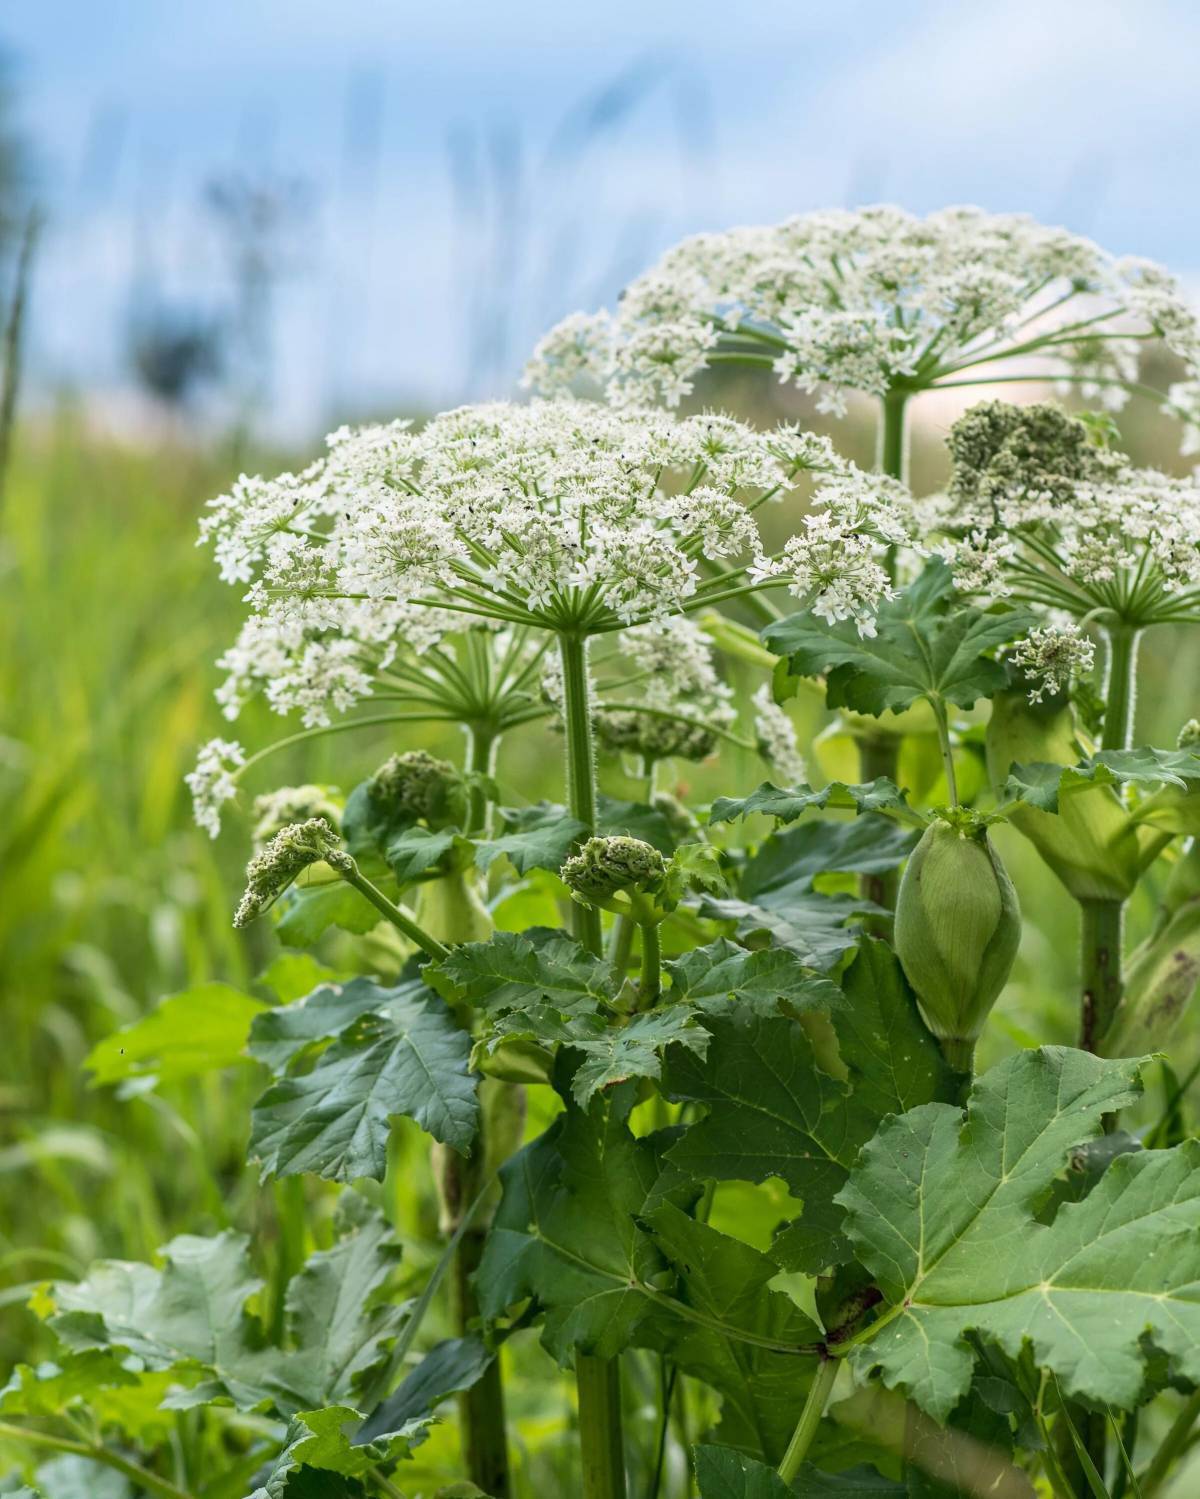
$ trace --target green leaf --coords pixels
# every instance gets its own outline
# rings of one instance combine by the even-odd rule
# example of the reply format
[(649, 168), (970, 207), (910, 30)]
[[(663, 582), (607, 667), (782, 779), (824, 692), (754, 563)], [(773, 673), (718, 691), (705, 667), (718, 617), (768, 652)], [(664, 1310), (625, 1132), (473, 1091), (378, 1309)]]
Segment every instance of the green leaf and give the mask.
[[(108, 1357), (127, 1366), (131, 1358), (156, 1375), (170, 1376), (156, 1386), (163, 1408), (182, 1409), (218, 1401), (246, 1411), (265, 1408), (285, 1417), (354, 1396), (385, 1355), (407, 1312), (384, 1294), (401, 1252), (382, 1217), (365, 1212), (360, 1223), (330, 1248), (312, 1255), (287, 1288), (285, 1344), (273, 1347), (253, 1312), (263, 1286), (249, 1262), (247, 1236), (226, 1232), (212, 1238), (179, 1236), (161, 1250), (162, 1267), (123, 1261), (99, 1262), (80, 1284), (56, 1283), (49, 1326), (70, 1354), (62, 1367), (43, 1366), (37, 1372), (45, 1390), (61, 1400), (65, 1380), (80, 1394), (91, 1396), (84, 1382), (90, 1375), (100, 1387), (116, 1378), (100, 1361)], [(22, 1403), (33, 1413), (29, 1378), (21, 1383)]]
[(670, 1358), (682, 1372), (704, 1381), (721, 1394), (721, 1419), (714, 1434), (719, 1441), (774, 1461), (780, 1460), (790, 1438), (817, 1360), (781, 1350), (816, 1345), (821, 1331), (786, 1294), (768, 1289), (779, 1268), (767, 1255), (700, 1222), (668, 1203), (654, 1209), (644, 1220), (655, 1244), (678, 1273), (672, 1299), (686, 1309), (668, 1329)]
[[(295, 1474), (305, 1468), (352, 1478), (369, 1474), (380, 1465), (392, 1463), (409, 1454), (413, 1445), (423, 1437), (427, 1423), (421, 1420), (406, 1423), (404, 1427), (365, 1444), (354, 1438), (363, 1421), (360, 1412), (350, 1407), (341, 1405), (297, 1414), (289, 1424), (284, 1447), (278, 1455), (264, 1484), (253, 1492), (249, 1499), (292, 1499), (297, 1492)], [(358, 1491), (333, 1485), (326, 1475), (313, 1492), (335, 1499)]]
[(983, 612), (956, 599), (950, 569), (939, 559), (930, 562), (918, 580), (878, 610), (876, 636), (861, 638), (852, 622), (831, 624), (807, 611), (769, 625), (762, 633), (763, 642), (779, 656), (787, 657), (790, 671), (796, 676), (825, 676), (827, 706), (880, 716), (884, 711), (903, 712), (920, 697), (969, 709), (979, 697), (989, 697), (1006, 684), (1006, 672), (988, 653), (1026, 633), (1037, 623), (1036, 617), (1023, 608)]
[(701, 901), (700, 915), (736, 923), (736, 933), (750, 944), (765, 936), (794, 953), (811, 967), (830, 972), (854, 946), (858, 934), (845, 926), (851, 917), (877, 910), (875, 905), (860, 896), (821, 892), (814, 885), (832, 874), (877, 874), (896, 867), (912, 850), (918, 836), (881, 818), (872, 817), (846, 823), (814, 821), (768, 837), (743, 869), (738, 898), (716, 899), (709, 896)]
[(543, 802), (524, 809), (498, 808), (498, 815), (506, 830), (500, 837), (481, 841), (476, 845), (476, 862), (485, 871), (500, 857), (506, 856), (520, 875), (536, 868), (548, 869), (556, 873), (574, 849), (588, 835), (585, 825), (571, 817), (561, 805)]
[(816, 821), (768, 837), (742, 870), (738, 897), (726, 899), (704, 898), (699, 911), (705, 917), (736, 922), (736, 933), (750, 943), (762, 934), (796, 954), (804, 963), (824, 971), (834, 969), (857, 941), (857, 934), (845, 926), (852, 917), (877, 910), (871, 902), (850, 894), (825, 894), (814, 887), (831, 874), (876, 874), (895, 868), (911, 851), (918, 836), (879, 817), (848, 822)]
[(779, 1014), (781, 1002), (785, 1002), (791, 1011), (830, 1010), (841, 995), (837, 985), (828, 979), (814, 976), (798, 955), (786, 948), (779, 947), (748, 951), (723, 938), (707, 946), (698, 948), (664, 964), (672, 982), (671, 998), (692, 1004), (704, 1013), (718, 1015), (749, 1011), (768, 1016)]
[[(324, 984), (292, 1003), (264, 1011), (256, 1016), (251, 1026), (248, 1047), (249, 1054), (277, 1072), (282, 1072), (302, 1053), (343, 1033), (361, 1016), (382, 1012), (394, 990), (381, 988), (374, 980), (358, 977), (344, 984)], [(419, 979), (409, 985), (418, 995), (423, 988)]]
[(1068, 1395), (1125, 1410), (1137, 1402), (1145, 1379), (1145, 1338), (1176, 1361), (1184, 1379), (1200, 1377), (1200, 1143), (1190, 1140), (1172, 1150), (1119, 1154), (1083, 1201), (1063, 1204), (1049, 1225), (1036, 1218), (1073, 1151), (1102, 1133), (1104, 1117), (1137, 1100), (1140, 1060), (1107, 1061), (1064, 1048), (1020, 1053), (982, 1076), (972, 1090), (965, 1123), (960, 1110), (934, 1103), (884, 1123), (841, 1195), (848, 1233), (891, 1307), (879, 1318), (879, 1334), (854, 1354), (863, 1373), (879, 1367), (888, 1386), (899, 1386), (936, 1419), (944, 1420), (970, 1384), (973, 1362), (969, 1331), (991, 1338), (1014, 1359), (1028, 1343), (1038, 1364), (1056, 1375)]
[(846, 973), (833, 1018), (845, 1080), (823, 1071), (802, 1021), (747, 1013), (707, 1020), (715, 1038), (704, 1061), (678, 1052), (669, 1059), (663, 1088), (673, 1098), (707, 1104), (707, 1116), (689, 1128), (666, 1155), (675, 1166), (697, 1177), (758, 1182), (778, 1175), (803, 1204), (801, 1215), (777, 1237), (774, 1255), (786, 1268), (814, 1273), (850, 1258), (850, 1247), (842, 1231), (842, 1209), (834, 1201), (859, 1153), (886, 1116), (950, 1094), (954, 1082), (937, 1044), (921, 1022), (913, 997), (893, 954), (884, 943), (866, 939)]
[(85, 1060), (96, 1085), (106, 1085), (133, 1079), (169, 1082), (218, 1070), (242, 1060), (253, 1018), (267, 1008), (263, 1002), (222, 983), (207, 983), (165, 998), (150, 1014), (101, 1040)]
[(38, 1466), (35, 1475), (37, 1491), (22, 1487), (14, 1493), (35, 1496), (39, 1499), (132, 1499), (135, 1492), (127, 1478), (110, 1467), (81, 1456), (62, 1455)]
[(835, 1475), (824, 1473), (808, 1464), (803, 1465), (793, 1484), (786, 1484), (774, 1469), (727, 1447), (700, 1446), (694, 1449), (695, 1471), (701, 1499), (803, 1499), (905, 1499), (909, 1492), (904, 1483), (883, 1477), (871, 1469), (861, 1468)]
[[(476, 847), (476, 860), (480, 868), (488, 869), (497, 858), (505, 855), (521, 875), (535, 868), (547, 869), (557, 874), (568, 857), (588, 835), (588, 829), (558, 804), (543, 802), (524, 809), (500, 808), (499, 815), (507, 831), (500, 837), (479, 842)], [(670, 827), (663, 814), (644, 804), (602, 797), (598, 798), (596, 832), (605, 836), (622, 835), (636, 837), (650, 843), (669, 857), (676, 845)]]
[(543, 1344), (563, 1364), (576, 1349), (607, 1358), (634, 1344), (645, 1322), (656, 1315), (656, 1307), (644, 1289), (666, 1269), (665, 1260), (636, 1221), (661, 1170), (651, 1141), (633, 1137), (625, 1122), (632, 1103), (632, 1089), (622, 1088), (600, 1094), (586, 1113), (573, 1106), (501, 1169), (503, 1196), (486, 1243), (476, 1284), (484, 1317), (493, 1318), (531, 1296), (546, 1310)]
[(1103, 751), (1074, 767), (1041, 762), (1026, 765), (1014, 764), (1001, 792), (1001, 803), (1022, 802), (1051, 813), (1059, 812), (1059, 796), (1092, 786), (1170, 786), (1187, 791), (1190, 783), (1200, 781), (1200, 756), (1191, 750), (1160, 750), (1147, 747), (1135, 750)]
[(736, 820), (757, 813), (775, 818), (782, 824), (793, 822), (810, 809), (852, 810), (857, 813), (874, 812), (898, 814), (913, 818), (917, 816), (907, 805), (907, 793), (887, 778), (880, 777), (870, 783), (853, 785), (835, 781), (816, 791), (805, 784), (791, 790), (782, 790), (770, 782), (764, 782), (746, 798), (718, 798), (713, 803), (709, 819), (711, 824)]
[(350, 976), (321, 963), (310, 954), (299, 952), (284, 952), (279, 954), (255, 981), (256, 985), (267, 989), (273, 994), (278, 1005), (286, 1005), (307, 995), (323, 984), (337, 983)]
[(668, 1046), (677, 1045), (702, 1056), (710, 1042), (710, 1033), (695, 1023), (694, 1015), (678, 1007), (668, 1007), (635, 1015), (622, 1025), (606, 1026), (593, 1039), (570, 1043), (583, 1053), (583, 1059), (572, 1080), (572, 1096), (583, 1109), (598, 1092), (630, 1079), (660, 1079), (663, 1056)]
[(425, 965), (423, 979), (451, 1002), (466, 1002), (490, 1014), (545, 1004), (565, 1015), (594, 1013), (597, 1009), (610, 1006), (622, 983), (613, 966), (592, 955), (565, 934), (543, 930), (526, 933), (499, 932), (487, 942), (462, 944), (444, 959)]
[(357, 1435), (357, 1441), (370, 1441), (399, 1429), (409, 1422), (429, 1419), (439, 1404), (452, 1394), (472, 1388), (482, 1378), (495, 1356), (477, 1336), (467, 1336), (444, 1340), (431, 1349), (400, 1385), (368, 1418)]
[(477, 1282), (484, 1316), (494, 1317), (530, 1297), (545, 1311), (544, 1344), (564, 1364), (577, 1349), (608, 1357), (631, 1345), (664, 1350), (682, 1371), (707, 1382), (722, 1396), (721, 1433), (749, 1449), (777, 1457), (788, 1439), (814, 1359), (808, 1356), (820, 1332), (788, 1296), (766, 1289), (779, 1269), (768, 1256), (687, 1216), (673, 1192), (662, 1191), (655, 1139), (634, 1139), (625, 1122), (634, 1094), (627, 1088), (602, 1094), (586, 1113), (571, 1105), (546, 1133), (502, 1168), (503, 1197), (486, 1246)]
[(276, 934), (285, 945), (302, 948), (312, 946), (331, 925), (358, 935), (371, 931), (380, 921), (380, 914), (360, 893), (340, 879), (306, 886), (294, 884), (281, 896), (275, 907), (277, 913)]
[(361, 1014), (317, 1059), (311, 1071), (283, 1077), (258, 1100), (252, 1115), (250, 1151), (262, 1161), (264, 1174), (285, 1175), (308, 1171), (343, 1182), (384, 1175), (392, 1119), (409, 1116), (436, 1139), (466, 1154), (477, 1131), (478, 1117), (475, 1080), (469, 1072), (470, 1037), (458, 1027), (444, 1001), (416, 981), (379, 991), (379, 1004), (369, 1013)]
[(470, 854), (473, 845), (455, 829), (431, 831), (417, 824), (398, 833), (387, 841), (382, 852), (398, 883), (402, 886), (410, 883), (439, 865), (456, 846)]

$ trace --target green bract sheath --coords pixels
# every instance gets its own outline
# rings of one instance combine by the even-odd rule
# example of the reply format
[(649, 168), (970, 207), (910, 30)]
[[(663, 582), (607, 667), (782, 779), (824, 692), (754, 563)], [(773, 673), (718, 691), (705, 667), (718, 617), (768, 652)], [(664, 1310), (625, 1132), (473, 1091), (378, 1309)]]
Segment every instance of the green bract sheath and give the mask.
[(1021, 923), (1017, 894), (983, 826), (937, 820), (929, 826), (908, 863), (899, 889), (895, 926), (896, 947), (905, 973), (915, 990), (925, 1023), (939, 1039), (970, 1041), (979, 1036), (987, 1016), (1009, 976), (1020, 941)]
[[(1132, 893), (1145, 862), (1144, 840), (1157, 841), (1151, 829), (1139, 829), (1110, 786), (1086, 786), (1061, 796), (1057, 814), (1026, 806), (1014, 808), (1009, 819), (1034, 845), (1045, 862), (1077, 900), (1125, 900)], [(1070, 706), (1031, 704), (1023, 690), (995, 694), (986, 735), (988, 770), (994, 785), (1002, 785), (1013, 765), (1044, 763), (1075, 766), (1081, 759)]]

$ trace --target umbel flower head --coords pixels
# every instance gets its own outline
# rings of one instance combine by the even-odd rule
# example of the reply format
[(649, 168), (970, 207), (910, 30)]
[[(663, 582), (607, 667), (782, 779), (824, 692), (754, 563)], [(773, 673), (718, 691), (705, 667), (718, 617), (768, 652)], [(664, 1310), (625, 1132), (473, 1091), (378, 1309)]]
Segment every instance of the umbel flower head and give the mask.
[[(755, 587), (783, 586), (833, 617), (866, 620), (887, 588), (886, 574), (863, 566), (863, 558), (907, 537), (906, 518), (887, 485), (834, 458), (827, 443), (785, 427), (765, 435), (726, 417), (629, 413), (585, 401), (473, 406), (440, 415), (418, 432), (403, 424), (333, 433), (327, 457), (300, 475), (243, 482), (211, 505), (200, 536), (215, 547), (224, 577), (248, 584), (254, 619), (242, 641), (251, 656), (290, 640), (287, 659), (306, 672), (301, 641), (320, 634), (320, 661), (345, 671), (344, 699), (360, 693), (363, 638), (404, 634), (426, 615), (434, 633), (454, 615), (591, 635), (664, 620)], [(803, 472), (817, 473), (810, 524), (778, 554), (765, 556), (754, 513), (763, 500), (780, 497)]]
[(266, 911), (305, 869), (322, 861), (338, 872), (352, 870), (354, 862), (341, 847), (338, 837), (328, 822), (319, 817), (284, 827), (249, 861), (246, 872), (246, 889), (234, 915), (234, 927), (244, 927)]
[(951, 430), (952, 477), (946, 493), (920, 501), (915, 508), (926, 537), (940, 532), (944, 539), (933, 546), (952, 566), (958, 586), (968, 591), (1038, 603), (1076, 620), (1098, 616), (1104, 623), (1115, 618), (1135, 626), (1200, 619), (1200, 485), (1155, 471), (1134, 468), (1124, 456), (1095, 445), (1087, 423), (1046, 404), (1018, 407), (993, 401), (971, 409)]
[(254, 822), (252, 834), (255, 845), (260, 848), (286, 826), (319, 817), (325, 820), (335, 832), (340, 829), (341, 808), (328, 787), (311, 784), (283, 787), (256, 797), (253, 804)]
[(1195, 316), (1171, 275), (1149, 261), (1115, 258), (1086, 239), (1017, 215), (956, 206), (921, 218), (887, 205), (859, 210), (808, 213), (775, 225), (696, 235), (678, 245), (625, 289), (615, 313), (573, 314), (542, 339), (526, 372), (530, 385), (546, 394), (567, 389), (582, 375), (599, 382), (612, 402), (675, 405), (692, 390), (696, 375), (716, 356), (771, 367), (781, 380), (818, 395), (819, 408), (841, 413), (849, 390), (883, 397), (963, 382), (964, 371), (1062, 379), (1119, 407), (1136, 377), (1141, 340), (1158, 336), (1183, 361), (1190, 375), (1169, 396), (1200, 444), (1199, 333)]

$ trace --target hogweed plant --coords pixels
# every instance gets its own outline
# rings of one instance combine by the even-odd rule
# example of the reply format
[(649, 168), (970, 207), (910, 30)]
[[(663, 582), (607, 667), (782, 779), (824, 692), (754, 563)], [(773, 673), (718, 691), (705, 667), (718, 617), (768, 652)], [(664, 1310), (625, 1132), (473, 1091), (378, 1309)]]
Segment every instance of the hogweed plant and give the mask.
[[(688, 242), (631, 289), (613, 318), (570, 320), (538, 352), (539, 380), (596, 375), (609, 400), (547, 399), (333, 434), (327, 456), (299, 475), (241, 481), (205, 518), (202, 537), (249, 606), (219, 697), (230, 719), (253, 695), (302, 720), (279, 744), (371, 726), (458, 725), (463, 749), (455, 761), (403, 743), (359, 785), (264, 788), (249, 807), (254, 845), (236, 923), (269, 922), (288, 953), (263, 976), (270, 1000), (216, 986), (171, 1000), (97, 1049), (97, 1076), (138, 1089), (223, 1066), (256, 1065), (268, 1080), (250, 1121), (250, 1154), (279, 1185), (291, 1247), (271, 1263), (239, 1233), (174, 1239), (153, 1266), (111, 1261), (35, 1297), (58, 1348), (53, 1361), (18, 1368), (0, 1397), (4, 1437), (112, 1471), (120, 1493), (206, 1499), (531, 1494), (552, 1483), (588, 1499), (784, 1499), (784, 1495), (1151, 1499), (1184, 1471), (1200, 1416), (1200, 1160), (1186, 1124), (1189, 1086), (1161, 1060), (1200, 979), (1200, 727), (1161, 750), (1136, 741), (1137, 641), (1155, 625), (1192, 623), (1200, 597), (1197, 487), (1130, 466), (1107, 418), (989, 402), (951, 431), (946, 493), (914, 499), (903, 483), (904, 412), (911, 397), (1026, 360), (1083, 391), (1127, 392), (1149, 336), (1193, 360), (1195, 326), (1166, 275), (1026, 221), (957, 210), (924, 221), (873, 209)], [(1081, 905), (1081, 1046), (1029, 1045), (976, 1074), (977, 1046), (1007, 985), (1027, 921), (992, 832), (1011, 821)], [(851, 389), (882, 401), (881, 474), (867, 475), (794, 426), (761, 433), (720, 414), (668, 414), (702, 365), (751, 358), (835, 404)], [(806, 678), (891, 745), (915, 713), (933, 728), (940, 771), (919, 790), (884, 774), (809, 785), (787, 704)], [(398, 1121), (429, 1138), (443, 1244), (431, 1269), (407, 1269), (414, 1223), (389, 1224), (378, 1184), (397, 1175)], [(575, 1441), (529, 1442), (506, 1378), (536, 1344), (574, 1380)], [(207, 744), (190, 779), (199, 822), (213, 834), (279, 745)], [(561, 796), (518, 807), (504, 792), (510, 758), (550, 742), (563, 766)], [(672, 765), (742, 766), (757, 752), (771, 778), (689, 808)], [(420, 1464), (440, 1409), (456, 1395), (459, 1469)], [(1158, 911), (1123, 972), (1125, 907), (1145, 881)], [(792, 536), (768, 550), (757, 525), (764, 504), (783, 506)], [(1141, 1088), (1163, 1073), (1167, 1106), (1149, 1108)], [(634, 800), (601, 794), (619, 768)], [(431, 1340), (439, 1301), (452, 1336)]]

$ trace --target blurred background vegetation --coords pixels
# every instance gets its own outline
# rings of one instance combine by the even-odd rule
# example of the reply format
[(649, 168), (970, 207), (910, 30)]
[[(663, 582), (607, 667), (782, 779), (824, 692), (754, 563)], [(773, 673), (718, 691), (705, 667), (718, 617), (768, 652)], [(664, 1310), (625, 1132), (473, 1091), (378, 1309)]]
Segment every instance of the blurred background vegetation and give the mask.
[[(324, 426), (282, 444), (267, 419), (276, 364), (275, 291), (305, 250), (312, 190), (302, 181), (243, 172), (213, 178), (203, 204), (230, 257), (229, 300), (216, 310), (163, 299), (148, 272), (131, 287), (129, 321), (115, 332), (140, 415), (135, 425), (100, 422), (86, 392), (66, 388), (21, 402), (22, 349), (43, 234), (35, 144), (20, 137), (18, 112), (6, 95), (0, 125), (0, 796), (0, 1370), (38, 1354), (38, 1324), (23, 1305), (39, 1280), (78, 1273), (96, 1256), (146, 1257), (175, 1232), (250, 1227), (270, 1249), (301, 1192), (326, 1200), (324, 1186), (261, 1188), (245, 1158), (249, 1106), (259, 1081), (250, 1068), (122, 1098), (89, 1086), (83, 1062), (94, 1043), (173, 993), (212, 977), (249, 986), (274, 956), (273, 937), (261, 926), (237, 935), (229, 922), (249, 844), (246, 821), (235, 816), (215, 844), (193, 826), (183, 779), (200, 742), (221, 730), (212, 660), (234, 636), (243, 608), (193, 541), (200, 511), (241, 469), (299, 467), (318, 450)], [(467, 386), (490, 391), (511, 374), (517, 345), (533, 330), (513, 314), (533, 293), (526, 212), (551, 213), (555, 187), (638, 108), (647, 80), (627, 73), (565, 118), (541, 180), (512, 192), (511, 158), (462, 137), (452, 145), (451, 166), (466, 226), (492, 249), (465, 272)], [(993, 1055), (1057, 1028), (1056, 1040), (1072, 1039), (1076, 908), (1014, 833), (998, 834), (1028, 915), (1022, 959), (987, 1037)], [(1142, 742), (1173, 743), (1179, 724), (1200, 711), (1200, 639), (1161, 630), (1146, 642), (1138, 730)], [(302, 780), (351, 785), (400, 745), (377, 731), (307, 743), (268, 763), (250, 792)], [(835, 428), (769, 379), (749, 377), (698, 393), (762, 424), (795, 417), (832, 432), (843, 451), (869, 464), (874, 441), (870, 413), (857, 409)], [(437, 1252), (432, 1194), (402, 1134), (385, 1195), (411, 1244), (414, 1283)], [(501, 759), (500, 782), (509, 800), (560, 794), (555, 743), (536, 729)], [(554, 1393), (535, 1353), (515, 1396), (523, 1440), (533, 1451), (568, 1419), (565, 1392)], [(1122, 438), (1138, 460), (1180, 470), (1177, 434), (1141, 400), (1121, 415)], [(958, 408), (930, 403), (916, 411), (912, 481), (922, 491), (943, 477), (942, 437)], [(696, 769), (687, 788), (696, 799), (755, 783), (761, 768), (727, 758)], [(632, 221), (613, 234), (611, 274), (629, 274), (646, 258), (646, 242)], [(282, 723), (262, 709), (245, 714), (236, 734), (252, 748), (280, 735)], [(815, 694), (794, 706), (803, 743), (819, 736), (829, 718)], [(556, 262), (560, 300), (571, 261), (570, 224), (563, 219)], [(835, 743), (812, 752), (813, 780), (839, 769)], [(1162, 388), (1174, 373), (1157, 355), (1141, 378)], [(452, 748), (433, 734), (405, 736), (404, 747)], [(337, 408), (328, 422), (381, 413)], [(612, 789), (621, 790), (619, 767), (607, 768)]]

